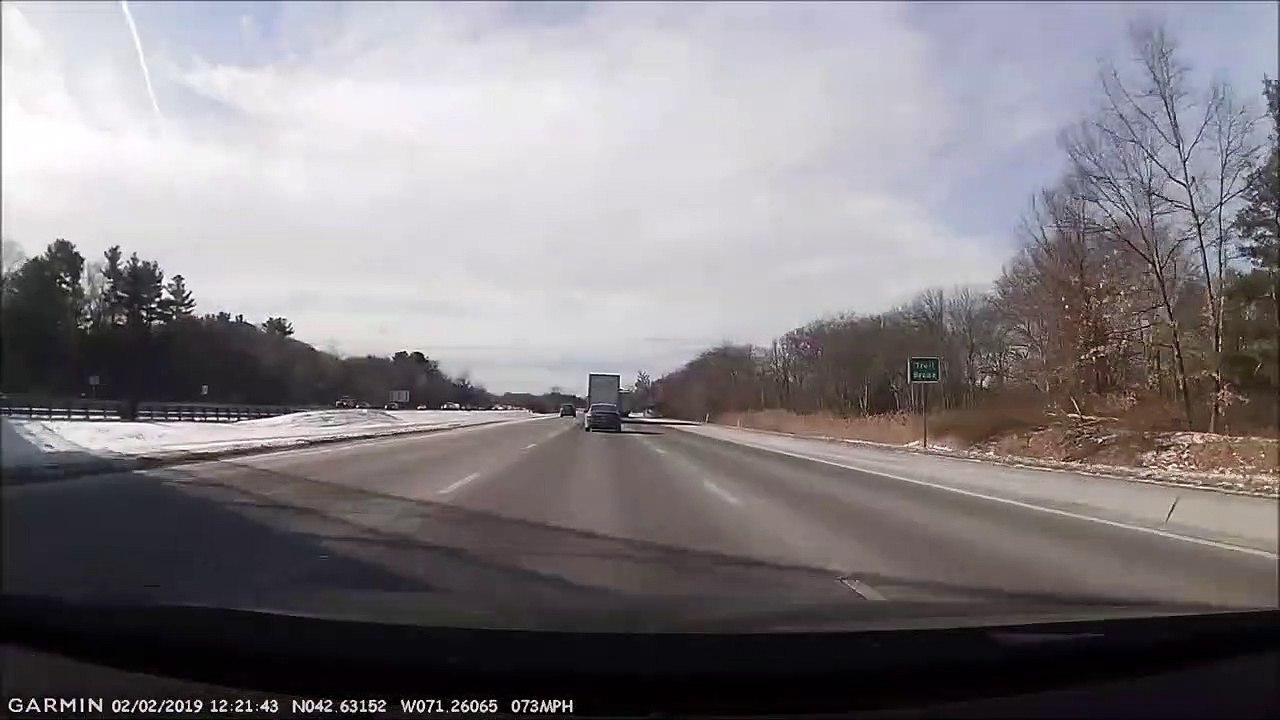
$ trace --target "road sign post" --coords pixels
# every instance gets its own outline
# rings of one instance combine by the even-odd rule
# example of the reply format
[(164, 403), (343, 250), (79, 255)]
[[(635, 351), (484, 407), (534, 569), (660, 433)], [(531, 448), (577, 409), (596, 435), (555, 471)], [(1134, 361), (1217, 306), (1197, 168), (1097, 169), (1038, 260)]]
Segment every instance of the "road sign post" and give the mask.
[(922, 390), (922, 418), (923, 436), (922, 445), (927, 449), (927, 407), (928, 385), (940, 383), (940, 362), (938, 357), (910, 357), (908, 361), (907, 374), (909, 384), (921, 384), (925, 386)]

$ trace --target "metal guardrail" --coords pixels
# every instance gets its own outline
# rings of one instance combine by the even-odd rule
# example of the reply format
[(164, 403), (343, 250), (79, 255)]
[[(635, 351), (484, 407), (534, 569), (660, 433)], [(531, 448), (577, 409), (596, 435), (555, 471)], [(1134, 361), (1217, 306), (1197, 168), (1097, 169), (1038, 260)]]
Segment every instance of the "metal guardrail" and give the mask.
[[(77, 398), (58, 398), (8, 395), (0, 398), (0, 415), (36, 419), (121, 421), (126, 403), (124, 401)], [(271, 417), (318, 408), (309, 406), (283, 406), (235, 404), (164, 402), (140, 402), (137, 407), (136, 421), (187, 421), (226, 422)]]

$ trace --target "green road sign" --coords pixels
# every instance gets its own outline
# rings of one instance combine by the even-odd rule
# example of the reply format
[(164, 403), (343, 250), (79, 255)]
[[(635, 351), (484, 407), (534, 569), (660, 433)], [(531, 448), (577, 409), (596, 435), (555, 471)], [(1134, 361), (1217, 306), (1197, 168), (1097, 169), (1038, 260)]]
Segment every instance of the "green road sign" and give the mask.
[(910, 383), (940, 383), (940, 363), (938, 357), (910, 357), (908, 364), (908, 377)]

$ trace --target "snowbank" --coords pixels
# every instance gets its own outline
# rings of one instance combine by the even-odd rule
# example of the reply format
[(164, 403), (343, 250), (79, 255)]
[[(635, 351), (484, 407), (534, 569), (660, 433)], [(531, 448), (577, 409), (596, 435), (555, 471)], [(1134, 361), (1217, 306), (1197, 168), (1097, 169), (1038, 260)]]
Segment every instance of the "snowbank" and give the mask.
[(52, 464), (89, 457), (150, 456), (184, 453), (285, 447), (317, 440), (366, 437), (530, 418), (528, 411), (394, 411), (349, 409), (301, 412), (275, 417), (229, 423), (190, 422), (134, 422), (3, 419), (3, 444), (0, 448), (0, 462), (5, 468)]

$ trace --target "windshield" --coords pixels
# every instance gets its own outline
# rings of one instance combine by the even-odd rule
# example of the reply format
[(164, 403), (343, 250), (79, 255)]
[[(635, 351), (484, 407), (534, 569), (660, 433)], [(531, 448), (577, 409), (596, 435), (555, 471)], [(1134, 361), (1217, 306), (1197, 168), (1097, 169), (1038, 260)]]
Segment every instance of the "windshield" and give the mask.
[(646, 629), (666, 612), (696, 630), (732, 617), (790, 629), (821, 618), (888, 616), (911, 606), (996, 617), (1032, 608), (1276, 607), (1279, 364), (1276, 3), (897, 3), (5, 3), (3, 9), (3, 275), (0, 279), (3, 593), (113, 602), (283, 608), (447, 625), (480, 614), (490, 626), (523, 627), (550, 613), (561, 627)]

